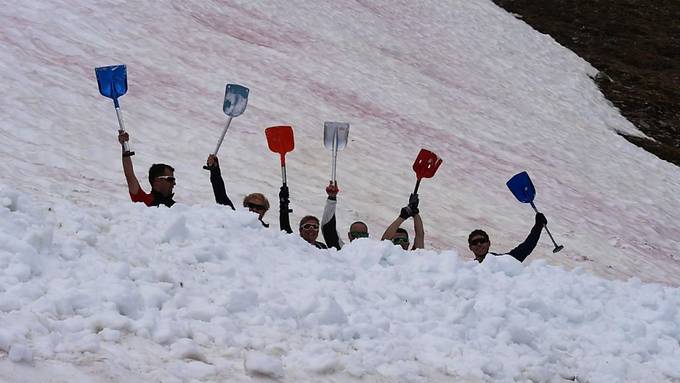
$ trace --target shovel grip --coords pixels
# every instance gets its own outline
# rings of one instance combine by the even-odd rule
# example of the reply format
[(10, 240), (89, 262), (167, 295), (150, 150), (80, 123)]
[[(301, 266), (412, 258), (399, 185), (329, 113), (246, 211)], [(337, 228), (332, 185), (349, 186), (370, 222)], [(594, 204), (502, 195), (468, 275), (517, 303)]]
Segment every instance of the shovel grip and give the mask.
[(135, 152), (130, 151), (129, 146), (127, 142), (123, 142), (125, 143), (121, 144), (122, 150), (122, 156), (125, 157), (129, 157), (135, 155)]
[(423, 178), (417, 178), (417, 180), (414, 190), (413, 194), (417, 194), (421, 180)]
[[(117, 99), (114, 99), (116, 106), (115, 110), (119, 126), (119, 132), (123, 133), (125, 131), (124, 120), (123, 122), (122, 112), (117, 104)], [(124, 157), (128, 157), (134, 155), (135, 153), (131, 151), (129, 147), (129, 143), (126, 141), (122, 143), (122, 147), (123, 155)]]
[[(548, 228), (547, 225), (543, 225), (543, 230), (544, 228), (554, 246), (553, 254), (558, 252), (564, 248), (564, 246), (560, 245), (557, 244), (554, 238)], [(530, 204), (534, 211), (538, 214), (539, 212), (536, 207), (533, 201), (531, 201)]]

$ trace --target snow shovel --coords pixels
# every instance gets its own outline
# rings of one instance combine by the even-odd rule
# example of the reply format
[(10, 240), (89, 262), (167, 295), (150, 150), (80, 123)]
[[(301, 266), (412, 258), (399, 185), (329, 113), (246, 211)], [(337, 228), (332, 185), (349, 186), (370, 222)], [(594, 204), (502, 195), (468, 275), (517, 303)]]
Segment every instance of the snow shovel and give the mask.
[(413, 170), (416, 172), (417, 180), (413, 194), (417, 194), (422, 177), (423, 178), (432, 178), (443, 161), (434, 153), (425, 149), (421, 149), (413, 165)]
[[(241, 115), (244, 111), (246, 107), (249, 93), (249, 89), (243, 86), (236, 84), (227, 84), (226, 87), (223, 105), (223, 111), (228, 117), (227, 121), (218, 141), (215, 149), (212, 154), (216, 156), (232, 120), (232, 118)], [(209, 166), (203, 166), (204, 169), (209, 170)]]
[(285, 154), (294, 150), (294, 139), (292, 126), (275, 126), (264, 129), (269, 148), (273, 152), (280, 153), (280, 159), (283, 185), (285, 186), (287, 182), (285, 163)]
[(324, 145), (326, 149), (330, 149), (332, 152), (331, 180), (334, 184), (336, 180), (336, 174), (337, 152), (345, 148), (347, 144), (350, 125), (349, 123), (339, 122), (332, 122), (326, 121), (324, 124)]
[[(512, 177), (506, 184), (517, 200), (523, 203), (529, 203), (536, 213), (539, 213), (533, 201), (536, 193), (534, 186), (529, 176), (525, 170)], [(554, 246), (553, 253), (557, 253), (565, 247), (557, 244), (546, 225), (543, 225)]]
[[(125, 65), (113, 65), (115, 66), (96, 67), (95, 72), (100, 93), (104, 96), (113, 100), (114, 105), (119, 125), (119, 132), (124, 133), (125, 129), (118, 99), (118, 97), (123, 96), (127, 91), (127, 74)], [(123, 148), (123, 154), (126, 156), (131, 156), (136, 153), (130, 151), (128, 143), (127, 141), (122, 144)]]

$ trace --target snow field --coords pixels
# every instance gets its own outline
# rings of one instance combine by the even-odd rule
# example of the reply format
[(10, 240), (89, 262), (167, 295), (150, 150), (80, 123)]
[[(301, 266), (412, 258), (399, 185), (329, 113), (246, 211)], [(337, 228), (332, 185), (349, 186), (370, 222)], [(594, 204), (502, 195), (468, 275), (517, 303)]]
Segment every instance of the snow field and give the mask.
[(84, 208), (65, 202), (48, 205), (34, 202), (5, 187), (0, 192), (3, 249), (0, 253), (0, 347), (12, 362), (27, 363), (47, 360), (72, 361), (87, 355), (95, 356), (128, 342), (132, 335), (157, 346), (159, 354), (140, 376), (157, 377), (161, 366), (184, 361), (181, 367), (168, 368), (166, 379), (209, 379), (236, 374), (281, 378), (301, 372), (312, 378), (346, 374), (350, 377), (381, 376), (398, 381), (427, 381), (434, 373), (461, 380), (500, 381), (526, 380), (549, 381), (576, 377), (582, 381), (668, 381), (680, 378), (680, 366), (676, 363), (680, 350), (680, 295), (677, 288), (643, 283), (634, 278), (626, 282), (604, 280), (579, 270), (567, 271), (538, 260), (526, 266), (508, 257), (491, 258), (480, 265), (451, 251), (405, 252), (389, 243), (371, 239), (355, 241), (339, 251), (314, 249), (297, 236), (262, 228), (252, 213), (211, 205), (150, 209), (138, 204), (121, 203), (107, 207)]

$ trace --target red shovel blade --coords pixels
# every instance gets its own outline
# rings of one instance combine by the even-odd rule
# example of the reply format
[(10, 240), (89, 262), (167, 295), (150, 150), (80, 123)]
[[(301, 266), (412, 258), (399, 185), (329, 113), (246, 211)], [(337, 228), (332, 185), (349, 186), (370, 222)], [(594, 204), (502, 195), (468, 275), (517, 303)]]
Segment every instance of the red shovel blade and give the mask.
[(291, 126), (275, 126), (264, 129), (269, 148), (273, 152), (280, 153), (282, 165), (286, 164), (284, 158), (285, 154), (294, 150), (294, 141), (293, 130)]
[(413, 169), (416, 174), (418, 179), (425, 178), (430, 178), (434, 175), (441, 164), (442, 160), (434, 153), (425, 149), (421, 149), (413, 165)]

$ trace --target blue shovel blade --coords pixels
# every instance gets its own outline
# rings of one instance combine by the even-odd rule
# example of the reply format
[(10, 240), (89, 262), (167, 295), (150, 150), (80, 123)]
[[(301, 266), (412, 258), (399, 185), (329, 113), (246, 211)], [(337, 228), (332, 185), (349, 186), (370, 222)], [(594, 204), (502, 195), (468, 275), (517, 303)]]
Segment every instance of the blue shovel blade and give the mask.
[(112, 66), (100, 67), (95, 68), (98, 85), (100, 93), (104, 96), (115, 100), (127, 92), (127, 74), (125, 65), (116, 65)]
[(506, 184), (517, 200), (523, 203), (529, 203), (533, 202), (535, 195), (535, 189), (533, 184), (529, 176), (526, 171), (517, 174), (510, 179)]
[(241, 115), (244, 111), (246, 107), (249, 93), (249, 89), (243, 86), (236, 84), (227, 84), (226, 87), (225, 96), (223, 106), (223, 111), (227, 116), (234, 117)]

